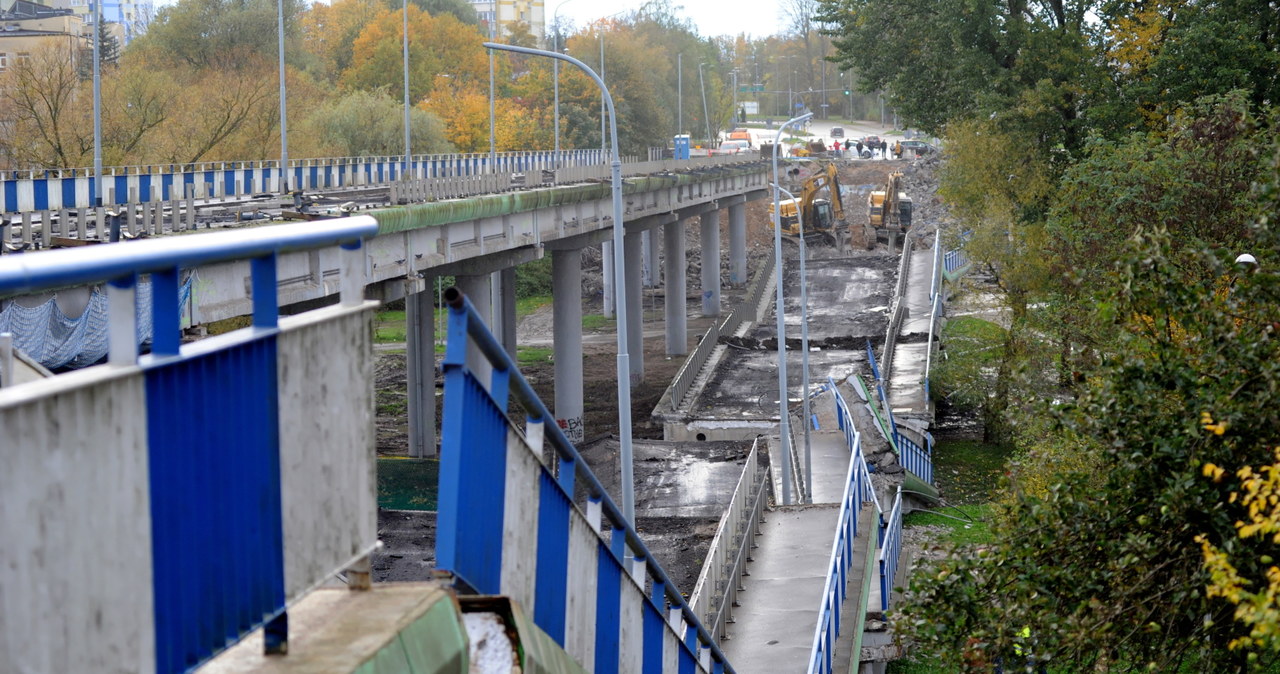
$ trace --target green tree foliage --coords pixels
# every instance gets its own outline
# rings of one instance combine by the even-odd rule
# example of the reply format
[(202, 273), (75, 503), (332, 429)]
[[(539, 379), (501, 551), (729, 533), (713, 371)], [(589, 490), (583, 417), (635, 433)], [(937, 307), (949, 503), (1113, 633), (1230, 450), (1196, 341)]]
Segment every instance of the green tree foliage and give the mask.
[[(113, 66), (118, 63), (120, 55), (120, 45), (113, 28), (116, 24), (104, 22), (97, 31), (99, 42), (98, 48), (100, 68)], [(79, 76), (85, 80), (93, 80), (93, 47), (91, 38), (85, 46), (81, 47), (78, 58)]]
[[(998, 657), (1012, 662), (1021, 629), (1028, 626), (1034, 639), (1021, 647), (1065, 671), (1089, 671), (1095, 667), (1157, 671), (1235, 671), (1246, 664), (1249, 654), (1226, 646), (1250, 628), (1232, 620), (1232, 605), (1205, 593), (1209, 579), (1196, 537), (1202, 535), (1241, 563), (1246, 577), (1261, 578), (1265, 572), (1264, 556), (1276, 553), (1273, 540), (1238, 538), (1224, 492), (1240, 487), (1230, 477), (1218, 485), (1200, 476), (1206, 463), (1231, 466), (1267, 464), (1280, 439), (1280, 351), (1274, 318), (1280, 314), (1280, 284), (1272, 263), (1280, 242), (1268, 225), (1255, 230), (1252, 242), (1267, 262), (1260, 273), (1245, 276), (1231, 264), (1235, 254), (1221, 249), (1179, 250), (1164, 230), (1137, 239), (1118, 279), (1112, 326), (1120, 336), (1094, 386), (1058, 411), (1057, 422), (1074, 435), (1098, 440), (1077, 448), (1090, 455), (1090, 470), (1066, 472), (1043, 496), (1022, 495), (996, 524), (997, 542), (984, 549), (966, 549), (918, 576), (902, 624), (911, 639), (958, 670), (981, 671)], [(1183, 261), (1190, 256), (1208, 274), (1187, 276)], [(1261, 650), (1258, 665), (1274, 665), (1278, 654)]]
[[(326, 103), (313, 111), (304, 122), (303, 131), (323, 139), (325, 144), (318, 151), (330, 156), (391, 156), (402, 155), (404, 151), (403, 108), (401, 102), (394, 99), (384, 90), (366, 91), (358, 90)], [(419, 108), (412, 108), (410, 114), (411, 146), (414, 153), (440, 153), (452, 151), (452, 146), (445, 140), (443, 123), (432, 114)]]
[[(195, 68), (236, 69), (246, 57), (254, 56), (267, 62), (277, 58), (278, 42), (277, 19), (277, 2), (270, 0), (182, 0), (176, 4), (162, 8), (149, 26), (147, 33), (132, 44), (131, 49), (156, 51), (163, 59), (184, 63)], [(300, 0), (284, 0), (284, 16), (287, 43), (294, 34), (298, 18), (305, 6)]]

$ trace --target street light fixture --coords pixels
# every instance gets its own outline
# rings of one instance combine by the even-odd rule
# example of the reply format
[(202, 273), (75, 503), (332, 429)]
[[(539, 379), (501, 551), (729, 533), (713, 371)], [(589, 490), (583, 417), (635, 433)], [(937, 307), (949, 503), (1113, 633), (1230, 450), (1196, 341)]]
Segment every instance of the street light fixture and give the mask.
[(594, 80), (600, 88), (608, 109), (611, 143), (611, 188), (613, 215), (613, 262), (616, 292), (617, 338), (618, 348), (617, 363), (619, 432), (623, 514), (631, 523), (635, 522), (631, 414), (630, 377), (629, 355), (627, 350), (628, 330), (626, 304), (625, 257), (623, 243), (623, 219), (621, 169), (614, 102), (601, 77), (582, 62), (570, 56), (550, 51), (489, 42), (484, 42), (485, 48), (548, 57), (566, 61), (578, 67)]
[(776, 133), (772, 158), (775, 249), (776, 297), (776, 319), (777, 333), (780, 422), (780, 442), (783, 460), (783, 505), (791, 505), (791, 472), (790, 437), (787, 388), (783, 286), (783, 271), (778, 166), (778, 156), (782, 135), (788, 127), (805, 121), (813, 117), (811, 112), (789, 119), (781, 125)]
[[(806, 247), (802, 211), (794, 195), (789, 191), (776, 185), (773, 186), (778, 189), (796, 204), (796, 211), (799, 234), (800, 276), (802, 344), (802, 417), (804, 428), (804, 451), (806, 483), (809, 487), (807, 502), (812, 504), (813, 477), (811, 456), (810, 415), (810, 380), (807, 300)], [(775, 213), (779, 209), (775, 205)]]

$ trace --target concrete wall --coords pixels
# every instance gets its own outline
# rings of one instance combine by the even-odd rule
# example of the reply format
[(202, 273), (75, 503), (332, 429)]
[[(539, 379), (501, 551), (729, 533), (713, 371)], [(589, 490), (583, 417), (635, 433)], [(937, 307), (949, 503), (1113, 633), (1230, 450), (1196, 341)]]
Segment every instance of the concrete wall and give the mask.
[(247, 329), (187, 345), (180, 356), (163, 359), (144, 357), (138, 366), (101, 366), (0, 390), (0, 555), (7, 576), (0, 586), (0, 672), (152, 672), (184, 668), (225, 647), (227, 634), (242, 633), (369, 549), (376, 543), (371, 324), (374, 303), (355, 307), (333, 307), (286, 319), (279, 330)]

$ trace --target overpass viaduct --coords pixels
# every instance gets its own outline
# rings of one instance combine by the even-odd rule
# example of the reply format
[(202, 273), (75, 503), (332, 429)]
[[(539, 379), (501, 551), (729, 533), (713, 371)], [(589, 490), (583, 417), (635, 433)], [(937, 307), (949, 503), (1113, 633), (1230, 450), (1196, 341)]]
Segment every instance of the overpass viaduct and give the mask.
[[(554, 302), (556, 420), (574, 443), (584, 439), (581, 349), (581, 251), (588, 246), (610, 245), (614, 223), (606, 166), (566, 167), (553, 185), (430, 201), (452, 177), (409, 179), (389, 184), (392, 201), (407, 204), (368, 211), (378, 223), (378, 233), (366, 243), (365, 296), (384, 301), (405, 299), (407, 319), (410, 456), (422, 457), (436, 454), (434, 320), (433, 278), (450, 276), (473, 301), (509, 353), (515, 355), (515, 267), (551, 255), (554, 296), (576, 298), (572, 302)], [(705, 260), (720, 260), (720, 212), (728, 214), (729, 283), (746, 283), (746, 202), (767, 196), (768, 163), (732, 157), (627, 162), (623, 190), (628, 318), (631, 325), (640, 325), (642, 277), (658, 278), (658, 236), (665, 240), (662, 277), (667, 280), (666, 353), (683, 357), (687, 349), (685, 228), (696, 219)], [(249, 261), (232, 261), (187, 269), (191, 298), (184, 308), (183, 325), (199, 325), (252, 313)], [(277, 291), (281, 307), (325, 300), (337, 294), (337, 249), (321, 249), (280, 255)], [(703, 265), (700, 292), (703, 316), (720, 314), (721, 273), (717, 265)], [(632, 384), (644, 375), (642, 330), (631, 330), (629, 346)], [(56, 299), (69, 316), (79, 313), (88, 300), (89, 289), (59, 292)], [(612, 312), (612, 255), (605, 255), (605, 312)], [(477, 187), (496, 189), (498, 184), (482, 181)], [(19, 300), (25, 305), (40, 302), (40, 297)]]

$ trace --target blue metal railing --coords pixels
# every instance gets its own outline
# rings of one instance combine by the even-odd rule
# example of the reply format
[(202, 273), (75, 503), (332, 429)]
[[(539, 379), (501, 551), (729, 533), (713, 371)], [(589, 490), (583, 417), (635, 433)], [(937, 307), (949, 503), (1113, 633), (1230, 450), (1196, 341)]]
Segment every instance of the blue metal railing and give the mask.
[[(122, 365), (138, 363), (133, 288), (142, 273), (152, 276), (155, 357), (115, 376), (136, 378), (145, 406), (128, 410), (127, 418), (96, 420), (102, 424), (116, 423), (146, 444), (127, 446), (141, 455), (142, 473), (123, 471), (127, 458), (105, 457), (115, 479), (137, 481), (119, 488), (147, 504), (151, 528), (148, 540), (120, 539), (119, 546), (132, 549), (149, 544), (148, 569), (134, 568), (125, 583), (129, 593), (149, 592), (155, 661), (146, 668), (160, 672), (187, 671), (259, 626), (281, 618), (291, 593), (284, 533), (287, 505), (313, 511), (313, 504), (297, 505), (283, 487), (281, 409), (277, 404), (280, 367), (276, 267), (278, 253), (336, 245), (344, 248), (343, 304), (359, 304), (359, 277), (362, 239), (376, 234), (377, 222), (368, 215), (326, 221), (60, 250), (0, 258), (0, 297), (103, 281), (108, 282), (111, 362)], [(234, 332), (180, 353), (179, 270), (197, 265), (245, 259), (251, 260), (254, 329)], [(97, 659), (94, 669), (134, 668), (121, 663), (148, 660), (145, 648), (123, 655), (88, 638), (76, 649), (118, 658), (115, 666)], [(115, 602), (119, 594), (104, 598), (88, 592), (66, 597), (71, 615), (86, 604)], [(102, 513), (78, 513), (94, 526), (119, 526), (104, 519), (119, 511), (105, 506)], [(68, 431), (49, 452), (63, 451), (85, 440)], [(61, 588), (75, 581), (50, 573), (37, 581)], [(39, 398), (22, 399), (20, 389), (8, 389), (12, 410)], [(119, 555), (117, 551), (102, 549), (69, 551), (68, 555)], [(342, 519), (374, 513), (355, 513), (335, 505), (330, 516)], [(93, 390), (94, 380), (72, 382), (67, 390)], [(324, 579), (294, 576), (292, 584), (309, 586)], [(66, 490), (93, 490), (66, 478)], [(21, 503), (28, 494), (2, 494)], [(307, 558), (314, 568), (330, 561)], [(94, 419), (79, 419), (85, 429)]]
[(883, 522), (881, 541), (881, 550), (878, 562), (880, 574), (881, 610), (888, 611), (891, 604), (891, 595), (893, 588), (901, 549), (902, 537), (902, 489), (899, 485), (888, 518)]
[[(828, 377), (827, 385), (835, 396), (837, 425), (844, 434), (846, 444), (851, 454), (836, 532), (824, 587), (817, 625), (808, 665), (808, 674), (831, 674), (833, 649), (842, 631), (840, 618), (848, 592), (849, 573), (854, 560), (853, 555), (854, 541), (859, 533), (857, 523), (859, 513), (865, 501), (871, 501), (880, 509), (870, 482), (870, 476), (861, 447), (861, 440), (847, 405), (833, 379)], [(861, 619), (853, 627), (860, 630)]]
[[(208, 192), (206, 196), (239, 196), (277, 189), (282, 173), (278, 159), (105, 167), (100, 181), (89, 168), (42, 169), (0, 172), (0, 212), (20, 212), (90, 207), (99, 200), (105, 205), (129, 203), (131, 188), (142, 202), (193, 197), (198, 185)], [(389, 182), (405, 178), (438, 178), (527, 171), (562, 166), (586, 166), (604, 163), (608, 157), (599, 149), (576, 150), (497, 153), (491, 162), (489, 153), (462, 153), (412, 156), (407, 164), (403, 156), (339, 157), (291, 160), (284, 172), (291, 188), (312, 190)]]
[[(933, 484), (933, 473), (931, 449), (922, 448), (919, 444), (899, 431), (883, 385), (879, 377), (879, 373), (869, 339), (866, 348), (868, 357), (875, 381), (876, 394), (888, 425), (887, 431), (891, 442), (898, 456), (900, 465), (929, 484)], [(927, 376), (925, 382), (927, 394)]]
[[(713, 636), (709, 633), (571, 442), (567, 439), (514, 363), (486, 327), (470, 302), (453, 287), (444, 294), (449, 308), (448, 340), (442, 367), (445, 374), (445, 405), (442, 430), (437, 564), (480, 593), (504, 593), (502, 559), (506, 555), (534, 556), (537, 589), (532, 612), (536, 623), (561, 645), (565, 645), (568, 582), (589, 580), (569, 577), (568, 563), (575, 485), (580, 478), (587, 495), (587, 520), (604, 516), (611, 530), (606, 542), (596, 518), (599, 558), (595, 579), (596, 620), (600, 623), (595, 647), (597, 671), (603, 671), (604, 658), (619, 657), (619, 593), (622, 576), (633, 575), (644, 594), (642, 625), (630, 625), (630, 635), (642, 631), (645, 672), (651, 661), (661, 661), (664, 629), (682, 620), (687, 628), (679, 639), (679, 672), (690, 671), (699, 664), (713, 672), (734, 672)], [(513, 397), (526, 413), (525, 441), (540, 455), (547, 439), (558, 463), (555, 472), (540, 463), (534, 532), (516, 532), (537, 543), (535, 550), (504, 550), (507, 473), (508, 404)], [(466, 366), (468, 346), (477, 347), (493, 370), (487, 389)], [(638, 562), (647, 578), (635, 571)]]

